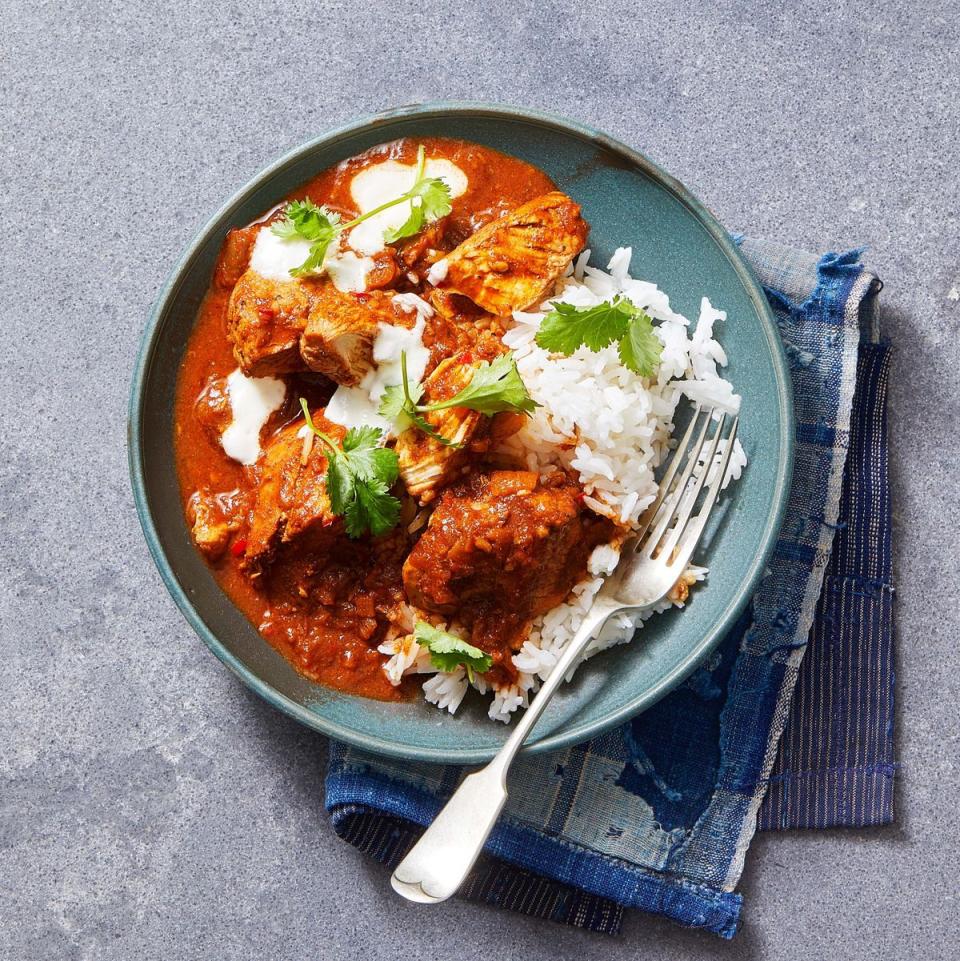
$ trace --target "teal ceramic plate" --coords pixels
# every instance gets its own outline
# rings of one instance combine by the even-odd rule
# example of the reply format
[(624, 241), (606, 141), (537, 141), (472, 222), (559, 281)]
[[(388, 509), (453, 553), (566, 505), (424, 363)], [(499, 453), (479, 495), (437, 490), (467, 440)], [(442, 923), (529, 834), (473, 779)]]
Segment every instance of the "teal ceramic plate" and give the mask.
[(788, 375), (776, 327), (759, 285), (723, 229), (686, 189), (638, 153), (585, 126), (532, 111), (484, 105), (444, 103), (400, 109), (341, 128), (294, 150), (259, 174), (214, 215), (185, 252), (158, 300), (146, 332), (132, 385), (129, 450), (133, 487), (143, 528), (159, 570), (176, 603), (212, 651), (248, 685), (275, 706), (320, 732), (381, 754), (428, 761), (473, 762), (491, 758), (510, 729), (486, 718), (486, 705), (471, 695), (453, 717), (425, 703), (385, 704), (331, 691), (302, 678), (272, 649), (224, 595), (193, 546), (182, 515), (172, 449), (172, 415), (177, 369), (226, 230), (248, 223), (319, 171), (375, 144), (401, 137), (448, 136), (477, 141), (534, 163), (583, 206), (595, 262), (604, 265), (618, 245), (632, 245), (635, 275), (657, 282), (681, 313), (696, 318), (703, 294), (729, 315), (718, 331), (731, 360), (727, 374), (743, 397), (741, 436), (751, 462), (700, 555), (712, 572), (685, 609), (653, 618), (630, 646), (616, 648), (590, 660), (549, 706), (525, 750), (542, 752), (587, 739), (642, 711), (683, 681), (710, 653), (751, 596), (775, 540), (788, 493), (792, 459), (792, 415)]

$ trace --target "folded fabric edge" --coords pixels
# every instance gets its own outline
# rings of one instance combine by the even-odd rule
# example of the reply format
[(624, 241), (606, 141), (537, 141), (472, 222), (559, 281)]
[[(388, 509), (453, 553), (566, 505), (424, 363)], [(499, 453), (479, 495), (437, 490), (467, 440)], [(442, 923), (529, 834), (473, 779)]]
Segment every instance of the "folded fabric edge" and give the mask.
[[(894, 782), (897, 771), (893, 740), (895, 680), (890, 547), (891, 524), (886, 416), (891, 357), (890, 343), (884, 341), (861, 343), (850, 446), (842, 496), (842, 522), (835, 543), (798, 687), (758, 823), (759, 830), (781, 830), (879, 826), (894, 822)], [(825, 722), (822, 696), (814, 696), (811, 676), (832, 677), (840, 687), (859, 692), (855, 713), (847, 720), (849, 749), (841, 752), (838, 740), (808, 734)], [(862, 337), (870, 335), (871, 325), (862, 325)], [(832, 745), (829, 753), (816, 745)], [(859, 494), (851, 498), (851, 484)]]
[[(546, 864), (552, 864), (569, 885), (621, 905), (663, 915), (684, 926), (708, 930), (726, 939), (732, 938), (736, 932), (743, 900), (739, 894), (692, 882), (677, 876), (667, 876), (579, 846), (567, 840), (546, 836), (507, 817), (502, 817), (487, 843), (486, 852), (507, 863), (534, 874)], [(351, 797), (350, 804), (328, 803), (328, 811), (337, 834), (352, 833), (346, 819), (361, 813), (376, 816), (388, 815), (424, 828), (436, 816), (444, 802), (406, 783), (395, 782), (377, 772), (352, 770), (333, 758), (326, 780), (327, 797)]]
[[(811, 573), (798, 621), (797, 637), (802, 641), (789, 654), (776, 708), (771, 719), (764, 759), (759, 772), (758, 787), (750, 804), (731, 855), (723, 890), (733, 892), (743, 872), (747, 851), (758, 828), (758, 818), (786, 723), (795, 686), (832, 549), (834, 531), (839, 511), (842, 482), (846, 467), (846, 449), (840, 448), (836, 453), (822, 516), (823, 526), (818, 564)], [(862, 334), (862, 305), (877, 292), (878, 277), (859, 262), (860, 249), (843, 254), (829, 253), (819, 258), (816, 265), (817, 284), (797, 310), (822, 300), (831, 286), (837, 285), (831, 299), (844, 305), (846, 325)], [(860, 337), (850, 337), (842, 355), (842, 372), (836, 429), (838, 434), (849, 432), (857, 375)], [(771, 300), (786, 300), (764, 284), (764, 291)], [(748, 253), (748, 240), (742, 239), (739, 246)], [(728, 701), (721, 716), (726, 715), (731, 706)], [(787, 309), (794, 310), (793, 306), (786, 302)], [(762, 583), (758, 594), (765, 589)]]
[[(771, 783), (770, 790), (776, 810), (781, 810), (782, 824), (762, 823), (761, 829), (795, 830), (808, 829), (875, 827), (893, 823), (893, 798), (896, 764), (879, 763), (798, 773), (787, 772)], [(841, 799), (848, 795), (868, 800), (852, 810), (838, 800), (825, 806), (824, 799)], [(790, 812), (823, 812), (810, 815)]]
[[(458, 896), (535, 917), (603, 934), (615, 935), (620, 933), (624, 908), (616, 902), (508, 863), (488, 855), (482, 855)], [(363, 805), (345, 804), (332, 808), (331, 823), (338, 836), (391, 870), (397, 866), (423, 832), (421, 826), (404, 818), (393, 816)]]

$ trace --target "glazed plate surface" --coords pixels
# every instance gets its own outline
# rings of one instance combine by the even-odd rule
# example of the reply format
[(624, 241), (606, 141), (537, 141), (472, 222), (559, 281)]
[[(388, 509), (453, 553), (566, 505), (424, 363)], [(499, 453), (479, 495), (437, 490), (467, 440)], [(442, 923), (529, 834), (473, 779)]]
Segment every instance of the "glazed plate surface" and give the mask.
[(428, 761), (467, 763), (491, 758), (510, 730), (486, 717), (486, 701), (470, 694), (453, 717), (420, 700), (401, 704), (377, 702), (326, 689), (303, 678), (260, 635), (224, 595), (191, 541), (181, 508), (173, 455), (173, 404), (178, 367), (226, 230), (249, 223), (319, 171), (379, 143), (402, 137), (446, 136), (479, 142), (537, 165), (582, 206), (590, 229), (591, 263), (604, 267), (617, 246), (633, 247), (632, 275), (655, 283), (669, 295), (673, 308), (696, 321), (702, 295), (729, 315), (716, 331), (730, 358), (726, 374), (743, 398), (740, 434), (750, 463), (710, 527), (695, 561), (711, 568), (707, 583), (694, 592), (686, 608), (652, 618), (631, 644), (609, 650), (588, 661), (552, 702), (524, 750), (538, 753), (585, 740), (642, 711), (680, 683), (708, 656), (748, 601), (776, 538), (789, 490), (793, 437), (789, 377), (776, 326), (761, 289), (724, 230), (686, 189), (639, 154), (593, 130), (556, 117), (522, 109), (469, 104), (436, 104), (400, 109), (335, 130), (291, 152), (258, 175), (215, 214), (186, 251), (160, 295), (146, 331), (132, 386), (129, 447), (132, 484), (145, 534), (161, 574), (176, 603), (211, 650), (249, 686), (280, 709), (325, 734), (381, 754)]

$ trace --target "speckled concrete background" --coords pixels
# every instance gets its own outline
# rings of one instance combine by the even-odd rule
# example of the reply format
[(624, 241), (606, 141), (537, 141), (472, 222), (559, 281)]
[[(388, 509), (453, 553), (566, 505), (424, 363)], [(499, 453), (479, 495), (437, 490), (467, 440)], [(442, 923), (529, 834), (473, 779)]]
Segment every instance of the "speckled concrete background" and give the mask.
[[(0, 301), (2, 308), (0, 467), (0, 956), (5, 959), (420, 959), (525, 958), (943, 959), (956, 957), (959, 923), (957, 509), (960, 282), (960, 19), (956, 3), (774, 3), (500, 2), (443, 3), (278, 2), (129, 4), (0, 0)], [(325, 742), (261, 703), (229, 675), (197, 640), (164, 592), (141, 537), (128, 487), (124, 441), (128, 380), (148, 308), (176, 257), (208, 213), (269, 160), (330, 126), (395, 104), (442, 98), (481, 99), (531, 105), (580, 118), (641, 149), (689, 185), (729, 227), (815, 249), (870, 245), (869, 260), (885, 281), (886, 328), (899, 347), (892, 403), (898, 507), (900, 822), (889, 830), (760, 837), (751, 851), (744, 880), (746, 925), (732, 945), (634, 914), (617, 941), (458, 902), (423, 910), (394, 898), (381, 871), (334, 837), (321, 808)]]

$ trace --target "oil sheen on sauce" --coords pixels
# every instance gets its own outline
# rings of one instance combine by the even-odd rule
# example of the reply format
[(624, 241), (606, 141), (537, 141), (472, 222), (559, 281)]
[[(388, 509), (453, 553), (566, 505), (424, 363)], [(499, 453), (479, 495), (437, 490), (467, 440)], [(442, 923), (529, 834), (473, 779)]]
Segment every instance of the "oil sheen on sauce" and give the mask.
[[(239, 557), (229, 550), (210, 565), (222, 589), (269, 642), (302, 673), (323, 685), (382, 700), (398, 700), (413, 694), (417, 680), (395, 689), (384, 674), (376, 623), (370, 612), (387, 598), (403, 599), (400, 571), (409, 548), (403, 527), (375, 551), (362, 541), (345, 543), (335, 576), (322, 574), (317, 590), (332, 590), (347, 578), (347, 600), (332, 607), (303, 605), (296, 593), (296, 571), (285, 571), (268, 585), (255, 585), (242, 569)], [(184, 511), (195, 491), (224, 494), (251, 506), (261, 479), (262, 461), (244, 464), (268, 443), (273, 433), (300, 419), (299, 398), (304, 396), (314, 413), (326, 409), (337, 386), (308, 373), (263, 379), (285, 384), (285, 395), (276, 406), (279, 388), (258, 385), (254, 404), (248, 405), (229, 386), (241, 383), (225, 323), (230, 290), (212, 284), (202, 305), (182, 361), (178, 380), (174, 421), (174, 449)], [(475, 144), (442, 138), (426, 138), (422, 141), (403, 140), (384, 144), (323, 171), (289, 196), (287, 200), (308, 198), (337, 210), (346, 221), (375, 206), (380, 196), (390, 199), (410, 186), (420, 142), (427, 148), (429, 174), (447, 179), (454, 197), (444, 233), (443, 254), (496, 216), (554, 188), (552, 182), (535, 167)], [(378, 334), (375, 350), (376, 369), (368, 385), (363, 407), (367, 414), (384, 387), (398, 380), (399, 351), (406, 350), (409, 373), (418, 377), (427, 361), (423, 338), (424, 312), (414, 299), (399, 295), (410, 310), (411, 327), (395, 326)], [(276, 243), (270, 229), (261, 229), (254, 243), (250, 267), (279, 281), (289, 279), (289, 270), (305, 260), (309, 245), (286, 247)], [(330, 272), (334, 284), (358, 288), (375, 240), (382, 249), (382, 230), (378, 239), (371, 228), (369, 241), (348, 236), (334, 255), (342, 264)], [(219, 420), (215, 431), (200, 410), (211, 383), (225, 382), (232, 401), (227, 421)], [(223, 447), (223, 429), (236, 422), (237, 448), (227, 442), (239, 459), (232, 458)], [(408, 212), (399, 204), (392, 216), (402, 223)], [(345, 412), (342, 419), (354, 423), (361, 414)], [(267, 407), (265, 424), (255, 427)]]

